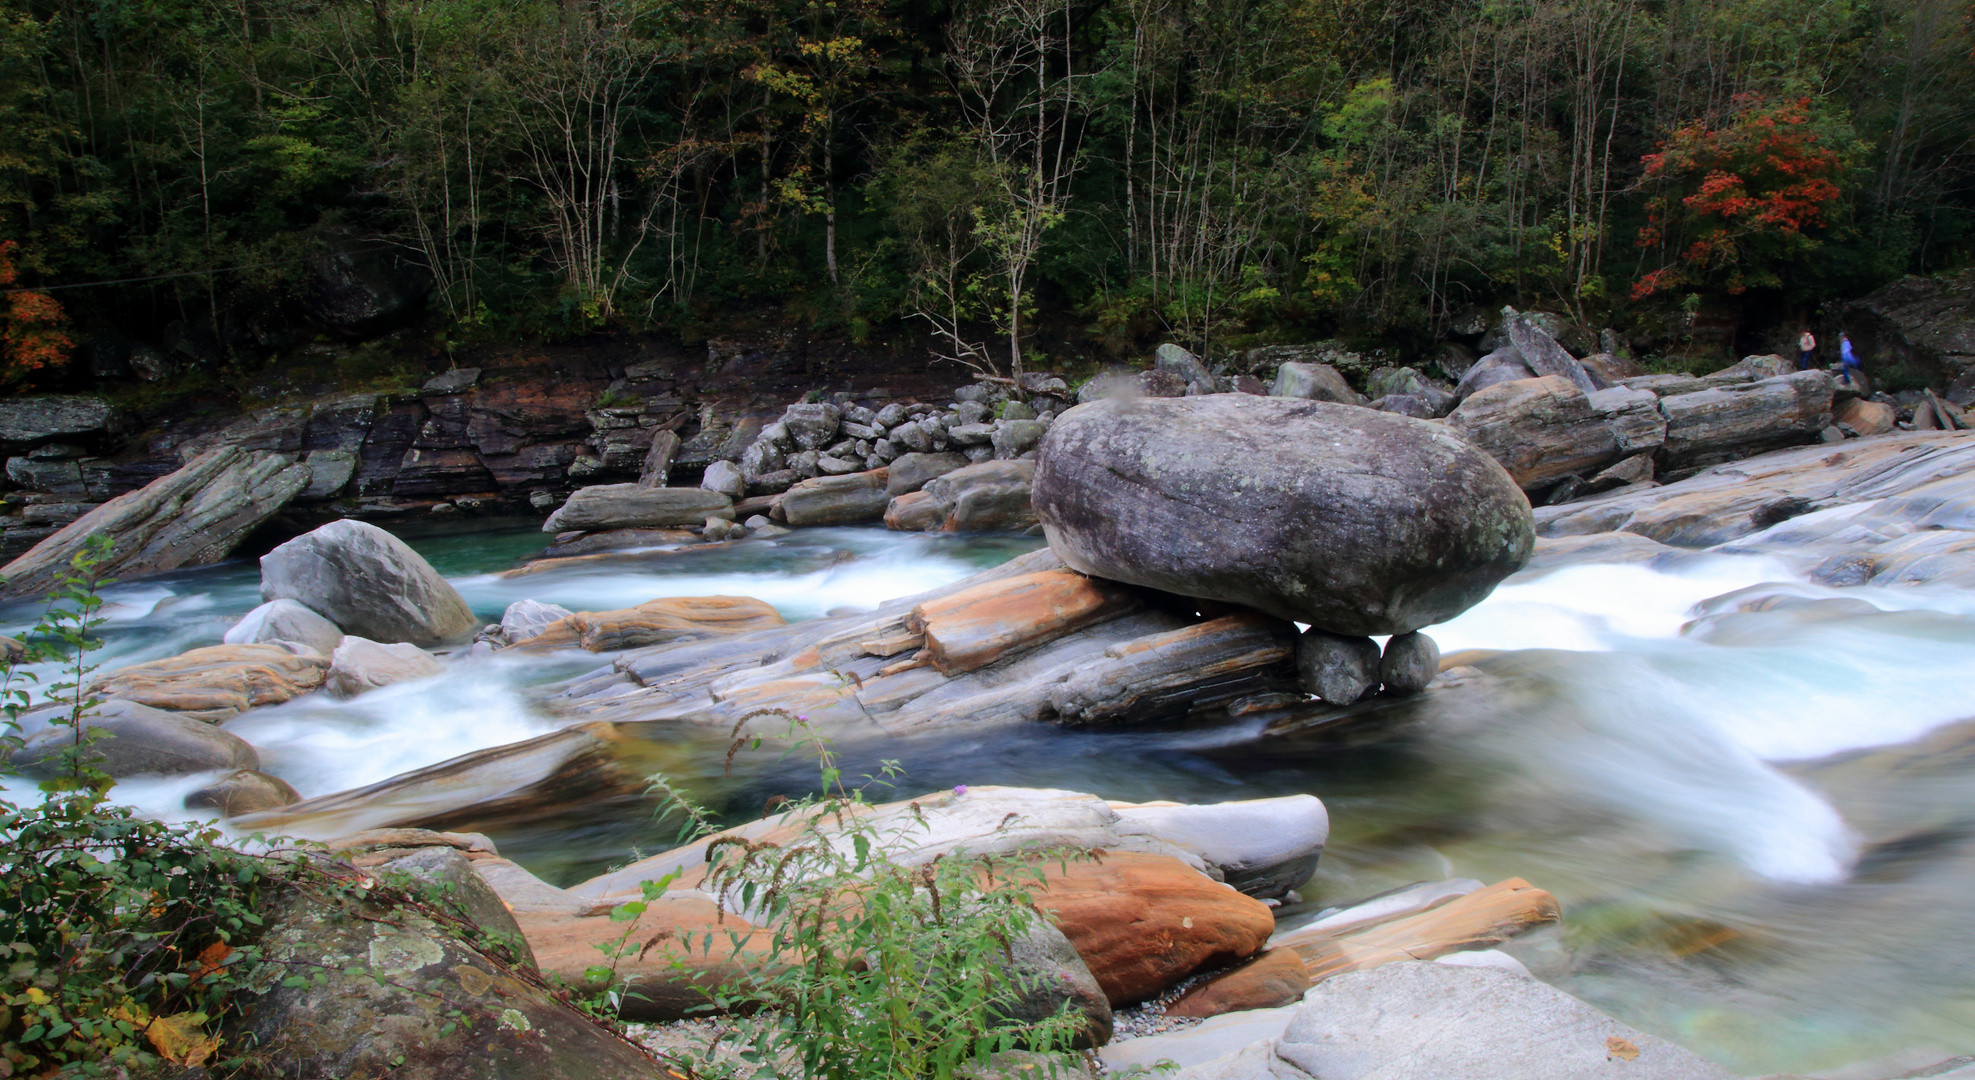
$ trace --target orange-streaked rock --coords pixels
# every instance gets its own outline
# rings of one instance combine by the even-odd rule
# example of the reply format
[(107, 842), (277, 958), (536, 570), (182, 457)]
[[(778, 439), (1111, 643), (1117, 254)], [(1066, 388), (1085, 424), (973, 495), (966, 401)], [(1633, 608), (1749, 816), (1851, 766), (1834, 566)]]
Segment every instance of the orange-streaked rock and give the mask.
[(990, 582), (919, 605), (907, 620), (908, 629), (924, 636), (930, 660), (943, 674), (954, 675), (981, 668), (1020, 648), (1028, 648), (1059, 638), (1087, 625), (1119, 616), (1137, 606), (1137, 599), (1124, 588), (1070, 571), (1046, 571)]
[(766, 962), (773, 934), (723, 911), (702, 893), (666, 894), (649, 903), (645, 911), (629, 922), (615, 922), (607, 914), (585, 915), (519, 911), (515, 917), (543, 975), (593, 994), (605, 988), (587, 975), (591, 968), (616, 968), (611, 984), (624, 988), (623, 1017), (632, 1021), (663, 1021), (705, 1015), (713, 993)]
[(717, 596), (656, 599), (630, 608), (601, 612), (580, 612), (559, 621), (537, 636), (515, 644), (514, 648), (536, 650), (579, 647), (591, 651), (615, 651), (713, 635), (732, 634), (783, 625), (785, 621), (773, 607), (754, 598)]
[(1275, 922), (1268, 906), (1210, 878), (1174, 857), (1129, 853), (1110, 853), (1043, 866), (1046, 884), (1035, 893), (1038, 906), (1053, 915), (1114, 1006), (1145, 1000), (1158, 994), (1200, 970), (1223, 965), (1252, 955), (1264, 948)]
[(98, 698), (127, 700), (210, 722), (222, 721), (256, 706), (281, 703), (322, 686), (329, 659), (312, 653), (298, 654), (282, 646), (269, 644), (211, 646), (190, 651), (178, 656), (122, 668), (91, 683), (85, 693)]
[(1275, 947), (1247, 963), (1195, 987), (1165, 1009), (1168, 1016), (1203, 1019), (1229, 1012), (1278, 1007), (1296, 1003), (1313, 984), (1305, 961), (1292, 949)]
[(1554, 896), (1516, 877), (1478, 890), (1427, 911), (1367, 927), (1354, 928), (1343, 934), (1314, 933), (1285, 935), (1276, 945), (1292, 949), (1306, 961), (1312, 979), (1317, 982), (1334, 975), (1403, 960), (1430, 960), (1452, 952), (1495, 945), (1535, 926), (1559, 920), (1560, 910)]

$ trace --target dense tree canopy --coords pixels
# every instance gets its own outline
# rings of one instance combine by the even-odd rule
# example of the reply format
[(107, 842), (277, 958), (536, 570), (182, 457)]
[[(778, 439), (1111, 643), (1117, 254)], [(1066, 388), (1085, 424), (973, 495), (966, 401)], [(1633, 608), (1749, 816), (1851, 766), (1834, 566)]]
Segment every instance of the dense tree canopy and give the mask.
[(458, 329), (551, 334), (608, 325), (693, 332), (762, 313), (853, 337), (910, 320), (965, 363), (1021, 364), (1034, 318), (1069, 316), (1116, 350), (1158, 333), (1212, 348), (1270, 333), (1363, 333), (1424, 342), (1470, 305), (1518, 301), (1621, 322), (1647, 308), (1743, 295), (1794, 305), (1862, 291), (1903, 272), (1944, 269), (1975, 255), (1970, 7), (1962, 0), (469, 0), (0, 0), (0, 236), (19, 297), (4, 313), (10, 362), (42, 362), (66, 334), (152, 337), (176, 323), (225, 347), (275, 341), (312, 255), (388, 252), (431, 278), (431, 307)]

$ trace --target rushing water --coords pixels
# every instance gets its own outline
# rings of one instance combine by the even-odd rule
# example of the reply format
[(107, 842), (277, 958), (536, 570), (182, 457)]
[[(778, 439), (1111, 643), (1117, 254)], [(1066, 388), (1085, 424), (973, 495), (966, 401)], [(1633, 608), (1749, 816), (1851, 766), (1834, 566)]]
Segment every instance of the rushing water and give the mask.
[[(1511, 946), (1538, 974), (1644, 1028), (1670, 1036), (1739, 1072), (1880, 1076), (1975, 1050), (1975, 941), (1962, 928), (1975, 878), (1975, 723), (1967, 689), (1975, 653), (1975, 595), (1955, 590), (1819, 590), (1763, 557), (1706, 556), (1669, 570), (1595, 564), (1523, 575), (1433, 635), (1490, 676), (1296, 735), (1265, 735), (1261, 721), (1223, 727), (1093, 731), (1044, 728), (845, 747), (849, 774), (876, 773), (887, 758), (906, 770), (901, 793), (983, 782), (1068, 787), (1115, 798), (1208, 801), (1310, 791), (1328, 802), (1335, 831), (1304, 911), (1423, 879), (1523, 877), (1559, 895), (1566, 921)], [(412, 540), (489, 621), (524, 596), (591, 611), (672, 595), (759, 596), (793, 620), (872, 605), (947, 582), (1036, 546), (1031, 540), (904, 535), (861, 529), (807, 531), (777, 540), (597, 560), (504, 576), (544, 538), (531, 527), (488, 527)], [(335, 703), (316, 695), (228, 722), (306, 796), (328, 793), (552, 729), (530, 691), (595, 666), (595, 657), (463, 661), (447, 675)], [(110, 588), (102, 663), (118, 666), (213, 643), (257, 598), (255, 566), (245, 562)], [(672, 830), (639, 801), (619, 801), (495, 832), (503, 851), (551, 879), (570, 882), (667, 844)], [(649, 746), (652, 761), (728, 819), (753, 817), (768, 797), (813, 786), (814, 762), (744, 754), (727, 774), (724, 743), (704, 733), (666, 729)], [(1696, 618), (1696, 604), (1763, 585), (1810, 602)], [(117, 795), (164, 814), (204, 778), (126, 781)], [(16, 629), (33, 616), (17, 608), (2, 616)]]

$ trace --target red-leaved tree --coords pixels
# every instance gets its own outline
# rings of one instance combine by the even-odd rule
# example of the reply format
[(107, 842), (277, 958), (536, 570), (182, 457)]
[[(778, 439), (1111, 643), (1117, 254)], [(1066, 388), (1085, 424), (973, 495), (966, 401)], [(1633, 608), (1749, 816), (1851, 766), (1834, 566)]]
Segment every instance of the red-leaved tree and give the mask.
[[(74, 343), (67, 333), (69, 321), (60, 303), (42, 291), (22, 290), (8, 292), (4, 309), (0, 313), (0, 362), (0, 381), (15, 381), (28, 373), (67, 362)], [(0, 241), (0, 289), (17, 290), (20, 274), (16, 261), (19, 244), (13, 240)]]
[(1730, 293), (1782, 284), (1777, 270), (1805, 257), (1818, 245), (1814, 232), (1829, 224), (1829, 213), (1843, 196), (1838, 182), (1846, 168), (1844, 154), (1814, 131), (1808, 97), (1769, 104), (1760, 95), (1742, 94), (1734, 99), (1735, 110), (1728, 126), (1712, 129), (1702, 122), (1676, 130), (1657, 152), (1644, 157), (1646, 183), (1659, 183), (1659, 191), (1647, 201), (1648, 223), (1638, 233), (1641, 248), (1684, 242), (1677, 261), (1645, 275), (1631, 290), (1635, 300), (1669, 288), (1719, 280)]

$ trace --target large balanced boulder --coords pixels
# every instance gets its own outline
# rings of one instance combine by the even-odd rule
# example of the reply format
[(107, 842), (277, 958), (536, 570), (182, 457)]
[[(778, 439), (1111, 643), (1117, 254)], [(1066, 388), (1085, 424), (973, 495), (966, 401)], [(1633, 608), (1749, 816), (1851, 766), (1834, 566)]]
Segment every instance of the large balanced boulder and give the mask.
[(384, 643), (433, 644), (469, 634), (480, 625), (462, 597), (436, 570), (403, 541), (374, 525), (347, 519), (331, 523), (280, 545), (261, 558), (263, 600), (293, 599), (318, 612), (346, 632)]
[(1342, 634), (1399, 634), (1451, 618), (1484, 598), (1497, 583), (1526, 564), (1535, 535), (1528, 503), (1501, 465), (1433, 422), (1324, 402), (1233, 394), (1174, 400), (1105, 401), (1075, 408), (1058, 418), (1039, 451), (1033, 493), (1035, 509), (1053, 551), (1067, 564), (1085, 573), (1189, 596), (1235, 603)]
[(586, 486), (575, 491), (561, 507), (552, 513), (543, 525), (544, 532), (583, 531), (699, 525), (710, 515), (732, 519), (732, 498), (722, 493), (701, 488), (654, 488), (635, 483)]
[(214, 563), (230, 554), (239, 541), (310, 486), (311, 469), (279, 454), (225, 447), (207, 452), (176, 471), (94, 508), (1, 569), (0, 598), (39, 596), (49, 591), (70, 570), (71, 560), (93, 536), (108, 535), (113, 547), (97, 569), (102, 576), (124, 579)]

